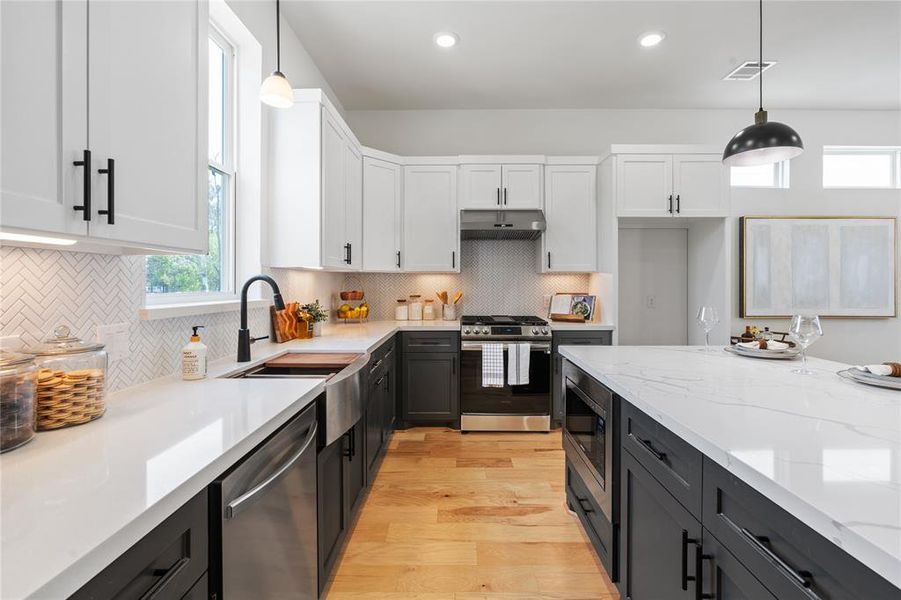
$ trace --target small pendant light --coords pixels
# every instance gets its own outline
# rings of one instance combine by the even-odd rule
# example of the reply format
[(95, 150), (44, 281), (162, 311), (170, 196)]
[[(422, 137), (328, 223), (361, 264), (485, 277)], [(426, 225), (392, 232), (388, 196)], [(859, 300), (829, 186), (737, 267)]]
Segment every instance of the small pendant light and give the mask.
[(280, 69), (280, 5), (279, 0), (276, 1), (277, 68), (270, 76), (266, 78), (262, 84), (260, 91), (260, 100), (266, 104), (278, 108), (287, 108), (293, 106), (293, 90), (290, 83)]
[(793, 158), (803, 153), (803, 143), (797, 132), (788, 125), (767, 120), (767, 113), (763, 107), (763, 0), (759, 0), (759, 78), (760, 108), (755, 114), (755, 122), (734, 135), (724, 150), (722, 161), (726, 166), (746, 166), (770, 164)]

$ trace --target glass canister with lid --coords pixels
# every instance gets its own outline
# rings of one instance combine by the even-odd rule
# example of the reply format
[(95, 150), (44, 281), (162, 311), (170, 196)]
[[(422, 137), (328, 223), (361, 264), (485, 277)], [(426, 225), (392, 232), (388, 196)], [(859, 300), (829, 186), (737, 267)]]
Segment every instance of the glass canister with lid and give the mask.
[(402, 321), (408, 320), (409, 316), (409, 309), (406, 299), (398, 299), (395, 309), (395, 320)]
[(0, 349), (0, 453), (19, 447), (34, 438), (36, 430), (35, 421), (34, 392), (36, 366), (33, 356)]
[(105, 385), (108, 362), (108, 357), (103, 344), (84, 341), (72, 335), (68, 327), (63, 325), (56, 328), (51, 336), (29, 350), (34, 355), (37, 368), (36, 381), (37, 426), (39, 430), (55, 429), (85, 423), (101, 417), (105, 410)]
[(409, 320), (420, 321), (423, 319), (423, 303), (420, 294), (411, 294), (409, 304)]

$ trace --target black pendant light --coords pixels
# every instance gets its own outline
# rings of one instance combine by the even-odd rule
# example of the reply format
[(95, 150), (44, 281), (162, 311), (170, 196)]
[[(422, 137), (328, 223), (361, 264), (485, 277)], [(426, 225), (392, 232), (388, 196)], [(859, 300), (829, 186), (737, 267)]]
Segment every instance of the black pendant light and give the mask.
[(276, 70), (263, 82), (260, 91), (260, 98), (263, 103), (278, 108), (287, 108), (293, 105), (293, 91), (291, 86), (284, 74), (280, 70), (280, 7), (279, 0), (276, 0), (276, 22), (277, 66)]
[(755, 114), (754, 124), (743, 129), (734, 135), (725, 148), (722, 160), (726, 166), (748, 166), (777, 163), (795, 157), (803, 152), (803, 143), (797, 132), (788, 125), (767, 120), (767, 113), (763, 107), (763, 0), (759, 0), (759, 70), (759, 91), (760, 103), (759, 110)]

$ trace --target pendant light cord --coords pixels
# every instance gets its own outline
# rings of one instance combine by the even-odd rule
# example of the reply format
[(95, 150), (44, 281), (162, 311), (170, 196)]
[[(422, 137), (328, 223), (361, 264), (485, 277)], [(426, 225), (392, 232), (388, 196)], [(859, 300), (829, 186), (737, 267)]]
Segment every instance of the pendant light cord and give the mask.
[(276, 23), (277, 45), (277, 71), (281, 73), (280, 64), (280, 17), (279, 19), (280, 11), (280, 4), (279, 0), (276, 0)]
[(762, 101), (763, 97), (763, 28), (763, 0), (759, 0), (759, 61), (758, 65), (759, 69), (759, 110), (763, 111)]

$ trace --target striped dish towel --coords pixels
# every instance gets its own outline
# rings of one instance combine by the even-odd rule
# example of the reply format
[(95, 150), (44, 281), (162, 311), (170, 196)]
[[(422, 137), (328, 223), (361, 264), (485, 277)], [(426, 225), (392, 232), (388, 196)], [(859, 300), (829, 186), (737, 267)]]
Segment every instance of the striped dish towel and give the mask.
[(508, 372), (507, 381), (509, 385), (525, 385), (529, 383), (530, 353), (530, 343), (520, 343), (518, 344), (508, 344)]
[(503, 387), (504, 381), (503, 344), (497, 343), (487, 343), (482, 345), (482, 387)]

